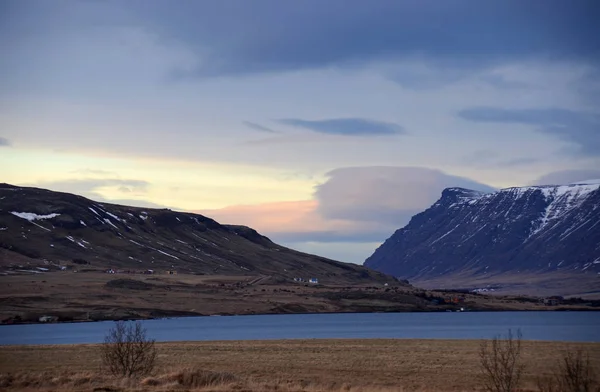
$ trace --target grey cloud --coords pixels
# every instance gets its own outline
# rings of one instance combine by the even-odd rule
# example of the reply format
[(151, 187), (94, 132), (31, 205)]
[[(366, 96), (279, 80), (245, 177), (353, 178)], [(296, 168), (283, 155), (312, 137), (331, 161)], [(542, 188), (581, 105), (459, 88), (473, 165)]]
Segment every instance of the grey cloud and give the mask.
[(523, 89), (532, 87), (530, 84), (518, 81), (514, 81), (508, 80), (504, 76), (495, 74), (488, 75), (480, 76), (480, 80), (494, 87), (501, 89)]
[(498, 159), (499, 154), (495, 151), (491, 150), (478, 150), (471, 152), (464, 156), (460, 161), (464, 164), (476, 166), (485, 165), (489, 165)]
[(523, 157), (508, 159), (501, 159), (500, 155), (498, 152), (491, 150), (477, 150), (463, 157), (460, 162), (467, 165), (485, 169), (489, 169), (507, 167), (514, 167), (530, 165), (541, 161), (541, 159), (533, 157)]
[(478, 81), (491, 86), (497, 89), (506, 90), (515, 90), (536, 88), (532, 84), (508, 79), (503, 75), (499, 74), (495, 71), (486, 69), (498, 65), (493, 62), (475, 63), (465, 63), (459, 62), (449, 63), (439, 63), (434, 60), (427, 62), (423, 61), (420, 63), (404, 63), (394, 64), (394, 69), (391, 71), (384, 72), (387, 78), (405, 88), (415, 90), (425, 90), (453, 84), (475, 76)]
[(401, 134), (406, 132), (400, 125), (394, 123), (384, 122), (360, 118), (339, 118), (337, 119), (318, 120), (288, 119), (282, 119), (278, 120), (280, 123), (292, 126), (311, 130), (312, 131), (325, 134), (355, 136), (375, 136)]
[(525, 166), (537, 163), (541, 161), (541, 160), (537, 158), (524, 157), (522, 158), (517, 158), (498, 162), (498, 166), (503, 167), (514, 167)]
[(429, 207), (439, 198), (443, 189), (450, 187), (461, 187), (488, 192), (494, 191), (494, 188), (488, 186), (466, 178), (449, 175), (437, 170), (415, 167), (353, 167), (334, 170), (328, 173), (328, 180), (316, 188), (315, 196), (318, 201), (318, 211), (324, 218), (379, 224), (386, 228), (394, 227), (396, 229), (407, 224), (411, 217)]
[(1, 137), (0, 138), (0, 147), (6, 146), (10, 146), (11, 144), (11, 143), (8, 139)]
[(243, 124), (247, 126), (247, 127), (257, 131), (269, 133), (279, 133), (279, 132), (270, 128), (263, 126), (259, 124), (247, 121), (243, 121)]
[(588, 70), (584, 73), (585, 74), (574, 82), (572, 87), (578, 92), (585, 102), (589, 103), (591, 107), (597, 107), (600, 100), (600, 67), (596, 67)]
[(585, 180), (600, 179), (600, 170), (594, 169), (576, 169), (574, 170), (567, 170), (552, 172), (544, 175), (532, 182), (532, 185), (563, 185)]
[(433, 64), (425, 65), (423, 64), (419, 65), (403, 66), (391, 72), (386, 72), (386, 78), (400, 85), (405, 88), (413, 90), (423, 90), (432, 89), (458, 82), (471, 75), (473, 71), (467, 67), (450, 66), (441, 64)]
[(490, 123), (523, 124), (534, 126), (536, 131), (553, 135), (564, 141), (577, 145), (580, 153), (584, 155), (596, 156), (600, 154), (600, 115), (592, 113), (574, 111), (566, 109), (551, 108), (547, 109), (506, 109), (487, 107), (474, 107), (460, 111), (458, 115), (467, 120), (475, 122)]
[(242, 2), (233, 0), (185, 2), (175, 8), (164, 2), (139, 1), (125, 2), (148, 25), (168, 38), (186, 42), (201, 54), (203, 62), (191, 73), (202, 76), (229, 75), (292, 70), (358, 63), (372, 60), (420, 56), (450, 67), (471, 69), (503, 62), (534, 57), (567, 58), (597, 63), (600, 52), (600, 44), (595, 37), (600, 36), (600, 29), (594, 17), (600, 11), (598, 2), (591, 0), (568, 2), (556, 0), (522, 2), (518, 0), (483, 2), (475, 0), (458, 0), (450, 2), (381, 0), (373, 2), (354, 0), (307, 0), (296, 2), (283, 2), (276, 0), (261, 0)]

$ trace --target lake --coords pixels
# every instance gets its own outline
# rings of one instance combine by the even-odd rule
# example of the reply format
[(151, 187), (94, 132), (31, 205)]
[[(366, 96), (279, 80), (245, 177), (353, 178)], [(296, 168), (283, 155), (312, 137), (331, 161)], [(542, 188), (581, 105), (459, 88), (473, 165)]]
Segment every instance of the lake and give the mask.
[[(513, 331), (520, 329), (525, 340), (600, 342), (600, 312), (447, 312), (425, 313), (368, 313), (322, 314), (266, 315), (238, 316), (196, 317), (149, 320), (143, 321), (150, 337), (160, 341), (244, 340), (338, 338), (466, 339), (480, 339), (506, 333), (510, 327)], [(29, 344), (69, 344), (102, 342), (107, 330), (115, 323), (109, 322), (13, 325), (0, 326), (0, 345)]]

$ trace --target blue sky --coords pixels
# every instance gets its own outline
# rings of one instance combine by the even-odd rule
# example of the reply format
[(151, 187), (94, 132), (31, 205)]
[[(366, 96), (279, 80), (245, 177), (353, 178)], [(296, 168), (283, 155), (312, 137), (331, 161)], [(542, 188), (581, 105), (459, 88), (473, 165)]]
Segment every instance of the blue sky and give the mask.
[(132, 0), (28, 1), (0, 0), (0, 164), (3, 168), (0, 181), (79, 193), (97, 199), (202, 212), (224, 223), (248, 224), (285, 245), (347, 261), (360, 262), (414, 214), (435, 201), (445, 186), (462, 186), (486, 190), (548, 181), (562, 183), (600, 177), (600, 26), (600, 2), (579, 0), (479, 1), (474, 0), (370, 1), (181, 0), (177, 2)]

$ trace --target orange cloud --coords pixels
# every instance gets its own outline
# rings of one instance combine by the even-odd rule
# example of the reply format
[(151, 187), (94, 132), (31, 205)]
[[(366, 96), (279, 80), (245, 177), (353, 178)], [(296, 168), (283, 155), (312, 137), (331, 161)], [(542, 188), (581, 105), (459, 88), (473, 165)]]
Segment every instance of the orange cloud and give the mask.
[(317, 212), (318, 201), (314, 200), (275, 202), (252, 205), (243, 205), (231, 206), (220, 209), (197, 211), (202, 214), (214, 219), (221, 223), (246, 225), (264, 233), (299, 232), (346, 230), (353, 228), (353, 222), (348, 221), (324, 219)]

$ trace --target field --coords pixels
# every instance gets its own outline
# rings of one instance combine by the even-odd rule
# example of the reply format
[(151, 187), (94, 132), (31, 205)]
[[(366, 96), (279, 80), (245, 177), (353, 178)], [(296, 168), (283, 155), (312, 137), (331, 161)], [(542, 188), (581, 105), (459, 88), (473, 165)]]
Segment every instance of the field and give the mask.
[[(475, 295), (470, 294), (464, 295), (464, 302), (452, 305), (437, 304), (435, 298), (442, 300), (458, 296), (457, 294), (427, 291), (401, 284), (385, 286), (381, 284), (361, 285), (313, 285), (301, 283), (281, 283), (268, 277), (238, 276), (114, 274), (66, 271), (29, 275), (16, 275), (0, 276), (0, 321), (12, 321), (37, 322), (40, 316), (48, 315), (59, 317), (60, 321), (76, 320), (139, 319), (165, 317), (201, 315), (346, 312), (434, 311), (464, 307), (473, 310), (548, 310), (554, 308), (546, 306), (531, 298)], [(579, 309), (572, 305), (561, 305), (560, 308)]]
[[(159, 343), (159, 365), (155, 375), (141, 380), (116, 380), (100, 371), (98, 347), (93, 345), (27, 346), (0, 346), (0, 372), (6, 389), (40, 391), (58, 390), (81, 391), (147, 391), (212, 390), (263, 391), (267, 390), (288, 391), (470, 391), (481, 390), (479, 375), (478, 341), (439, 340), (306, 340)], [(551, 375), (555, 365), (566, 351), (582, 350), (590, 355), (591, 364), (600, 370), (600, 343), (524, 342), (523, 361), (526, 366), (522, 386), (524, 390), (536, 390), (536, 378)], [(201, 387), (205, 380), (215, 379), (212, 385)], [(12, 387), (8, 386), (8, 374), (12, 375)]]

